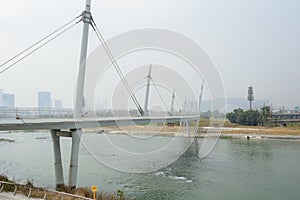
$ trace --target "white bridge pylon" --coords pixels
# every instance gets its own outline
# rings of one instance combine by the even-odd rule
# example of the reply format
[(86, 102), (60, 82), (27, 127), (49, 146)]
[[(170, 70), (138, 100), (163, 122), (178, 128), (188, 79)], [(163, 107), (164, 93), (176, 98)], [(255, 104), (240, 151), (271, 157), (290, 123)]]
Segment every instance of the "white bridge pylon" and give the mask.
[[(76, 91), (74, 117), (79, 119), (82, 115), (84, 96), (83, 98), (84, 91), (85, 73), (88, 42), (89, 26), (91, 23), (92, 18), (91, 13), (91, 0), (86, 0), (85, 10), (82, 13), (83, 28), (80, 58), (78, 75), (77, 80), (77, 86)], [(71, 151), (68, 182), (68, 187), (72, 189), (76, 187), (77, 180), (78, 162), (79, 150), (80, 136), (79, 136), (82, 132), (82, 128), (76, 128), (74, 129), (70, 129), (70, 134), (72, 138), (72, 142)], [(56, 189), (61, 189), (64, 185), (64, 181), (62, 163), (61, 156), (60, 141), (60, 137), (65, 134), (59, 130), (51, 129), (51, 134), (53, 142), (54, 161), (56, 185)]]
[[(81, 49), (77, 85), (75, 103), (75, 109), (74, 118), (81, 118), (83, 110), (84, 94), (85, 71), (86, 67), (86, 62), (88, 42), (89, 26), (91, 23), (92, 18), (91, 13), (91, 0), (86, 0), (85, 10), (82, 13), (83, 28), (82, 37)], [(75, 188), (77, 181), (78, 161), (79, 147), (80, 139), (79, 135), (81, 134), (82, 130), (80, 129), (71, 130), (72, 136), (72, 142), (70, 162), (69, 171), (68, 188)], [(55, 165), (55, 172), (56, 176), (63, 174), (61, 165)], [(61, 178), (57, 179), (56, 177), (56, 186), (58, 189), (61, 185)], [(58, 152), (54, 148), (54, 158), (61, 158), (62, 157), (55, 154), (60, 153), (60, 149)], [(58, 143), (54, 144), (57, 140), (53, 140), (53, 147), (60, 145)], [(59, 160), (57, 159), (58, 162), (61, 162), (61, 159)]]
[[(69, 171), (68, 187), (72, 189), (76, 187), (77, 179), (78, 162), (79, 148), (80, 138), (79, 136), (82, 132), (81, 128), (88, 127), (89, 121), (81, 121), (80, 119), (83, 113), (84, 91), (87, 50), (88, 44), (89, 26), (92, 22), (91, 7), (91, 0), (86, 0), (85, 10), (82, 13), (83, 28), (80, 59), (78, 76), (77, 83), (75, 105), (75, 112), (74, 116), (76, 119), (76, 127), (69, 127), (69, 131), (67, 132), (60, 131), (60, 129), (55, 129), (54, 126), (51, 129), (51, 134), (53, 142), (54, 161), (56, 185), (56, 189), (61, 189), (64, 185), (63, 169), (62, 165), (60, 145), (60, 136), (67, 136), (72, 138), (72, 142), (70, 162)], [(137, 118), (117, 119), (103, 119), (98, 121), (98, 124), (102, 126), (109, 125), (137, 125), (135, 124), (145, 125), (150, 123), (173, 122), (179, 122), (193, 120), (198, 120), (198, 117), (190, 117), (192, 116), (184, 117), (170, 117), (153, 118), (147, 117), (148, 113), (149, 87), (150, 87), (151, 71), (152, 66), (150, 66), (148, 75), (146, 95), (145, 100), (144, 111), (139, 110), (142, 117)], [(68, 124), (72, 126), (72, 122)], [(116, 64), (114, 60), (111, 61)], [(91, 123), (94, 125), (94, 122)]]

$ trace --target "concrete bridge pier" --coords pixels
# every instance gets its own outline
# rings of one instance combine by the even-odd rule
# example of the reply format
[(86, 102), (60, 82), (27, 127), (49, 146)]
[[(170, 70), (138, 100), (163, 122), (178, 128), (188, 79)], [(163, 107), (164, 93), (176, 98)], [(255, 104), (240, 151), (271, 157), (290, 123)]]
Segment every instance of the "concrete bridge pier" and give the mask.
[(79, 150), (80, 138), (81, 133), (82, 135), (82, 130), (80, 129), (74, 129), (76, 130), (71, 130), (72, 132), (72, 145), (71, 150), (70, 165), (69, 172), (68, 187), (71, 189), (76, 188), (77, 179), (78, 163)]
[(60, 140), (60, 136), (57, 135), (57, 130), (53, 129), (52, 128), (51, 133), (53, 144), (54, 162), (55, 173), (56, 189), (59, 190), (63, 189), (64, 187), (64, 179), (63, 172), (61, 155)]
[(54, 163), (55, 174), (56, 188), (57, 190), (61, 190), (65, 188), (62, 163), (61, 154), (60, 137), (71, 137), (72, 139), (71, 153), (70, 160), (69, 172), (68, 185), (68, 189), (72, 189), (76, 187), (77, 180), (78, 162), (79, 151), (80, 139), (80, 135), (82, 134), (82, 130), (80, 129), (72, 129), (69, 131), (64, 131), (53, 129), (52, 128), (51, 133), (53, 143)]

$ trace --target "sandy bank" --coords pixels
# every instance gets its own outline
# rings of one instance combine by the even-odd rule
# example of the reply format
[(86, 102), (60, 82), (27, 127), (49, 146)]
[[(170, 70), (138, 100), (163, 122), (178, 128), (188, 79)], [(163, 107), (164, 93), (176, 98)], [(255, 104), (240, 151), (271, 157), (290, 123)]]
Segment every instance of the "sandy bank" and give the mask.
[[(279, 127), (271, 128), (251, 127), (247, 128), (243, 127), (203, 127), (198, 129), (196, 137), (200, 138), (211, 137), (220, 137), (222, 139), (234, 138), (235, 139), (271, 139), (294, 140), (300, 140), (300, 129), (285, 128)], [(102, 132), (106, 134), (121, 134), (133, 136), (149, 137), (156, 136), (167, 136), (171, 137), (178, 136), (186, 137), (189, 135), (184, 131), (178, 131), (181, 129), (178, 127), (170, 127), (162, 126), (164, 127), (146, 126), (126, 126), (122, 127), (113, 127), (105, 128)], [(96, 133), (100, 133), (102, 131), (91, 129), (86, 132)]]

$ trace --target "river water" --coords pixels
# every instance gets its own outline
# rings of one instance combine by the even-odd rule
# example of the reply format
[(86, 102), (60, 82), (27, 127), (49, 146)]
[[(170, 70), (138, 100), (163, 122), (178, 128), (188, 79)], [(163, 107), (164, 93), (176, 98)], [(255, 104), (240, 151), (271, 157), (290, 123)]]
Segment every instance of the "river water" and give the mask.
[[(300, 199), (300, 141), (258, 140), (224, 139), (219, 141), (209, 156), (204, 159), (197, 158), (202, 138), (197, 140), (191, 146), (183, 156), (172, 164), (157, 171), (142, 174), (126, 173), (115, 170), (101, 164), (89, 154), (82, 145), (80, 151), (78, 177), (78, 185), (84, 187), (95, 185), (102, 191), (113, 192), (117, 189), (123, 189), (126, 195), (135, 199), (197, 199), (214, 200), (218, 199), (231, 200), (235, 199), (242, 200), (258, 199), (263, 200)], [(55, 187), (52, 145), (50, 133), (42, 133), (20, 132), (18, 133), (0, 133), (0, 138), (6, 138), (15, 140), (15, 142), (0, 142), (0, 173), (5, 174), (19, 182), (23, 182), (28, 179), (33, 181), (35, 185), (51, 188)], [(65, 138), (61, 140), (65, 181), (67, 182), (70, 148), (70, 139)], [(126, 142), (126, 138), (120, 134), (113, 136)], [(169, 137), (157, 137), (161, 140)]]

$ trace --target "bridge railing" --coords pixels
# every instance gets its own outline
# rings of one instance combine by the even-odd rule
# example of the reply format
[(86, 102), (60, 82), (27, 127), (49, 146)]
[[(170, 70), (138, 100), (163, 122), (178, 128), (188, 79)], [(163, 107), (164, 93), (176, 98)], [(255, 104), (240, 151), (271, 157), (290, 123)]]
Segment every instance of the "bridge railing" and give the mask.
[(272, 114), (271, 116), (272, 118), (281, 120), (282, 119), (300, 119), (300, 113), (285, 113), (281, 114)]
[(72, 109), (66, 108), (61, 109), (51, 108), (47, 109), (33, 108), (8, 108), (0, 107), (0, 118), (17, 118), (17, 117), (25, 119), (36, 118), (49, 118), (54, 117), (69, 118), (73, 116), (73, 112)]
[[(45, 109), (37, 108), (10, 108), (0, 107), (0, 118), (13, 119), (19, 118), (20, 119), (26, 119), (49, 118), (72, 118), (73, 116), (73, 109), (69, 108), (60, 108), (62, 109), (54, 108), (49, 108)], [(95, 117), (95, 115), (98, 117), (135, 117), (139, 116), (139, 112), (136, 110), (111, 110), (105, 109), (107, 110), (97, 110), (96, 112), (87, 110), (84, 112), (83, 117)], [(168, 116), (168, 112), (162, 111), (150, 111), (150, 117), (153, 117)], [(196, 113), (188, 112), (184, 112), (174, 111), (172, 116), (179, 116), (183, 115), (186, 116), (193, 115)]]
[[(23, 191), (25, 187), (28, 191), (27, 199), (30, 199), (32, 196), (32, 191), (35, 190), (39, 191), (43, 191), (43, 195), (42, 199), (44, 199), (45, 200), (47, 198), (47, 194), (51, 193), (54, 194), (61, 196), (61, 198), (62, 200), (66, 198), (64, 197), (71, 197), (75, 199), (87, 200), (91, 200), (91, 198), (84, 197), (68, 193), (56, 191), (48, 189), (36, 187), (32, 187), (25, 185), (14, 183), (4, 181), (0, 181), (0, 193), (4, 191), (4, 187), (7, 186), (13, 187), (14, 188), (13, 195), (16, 195), (19, 189), (21, 190), (22, 187)], [(20, 193), (23, 194), (24, 194), (25, 196), (24, 191)]]

